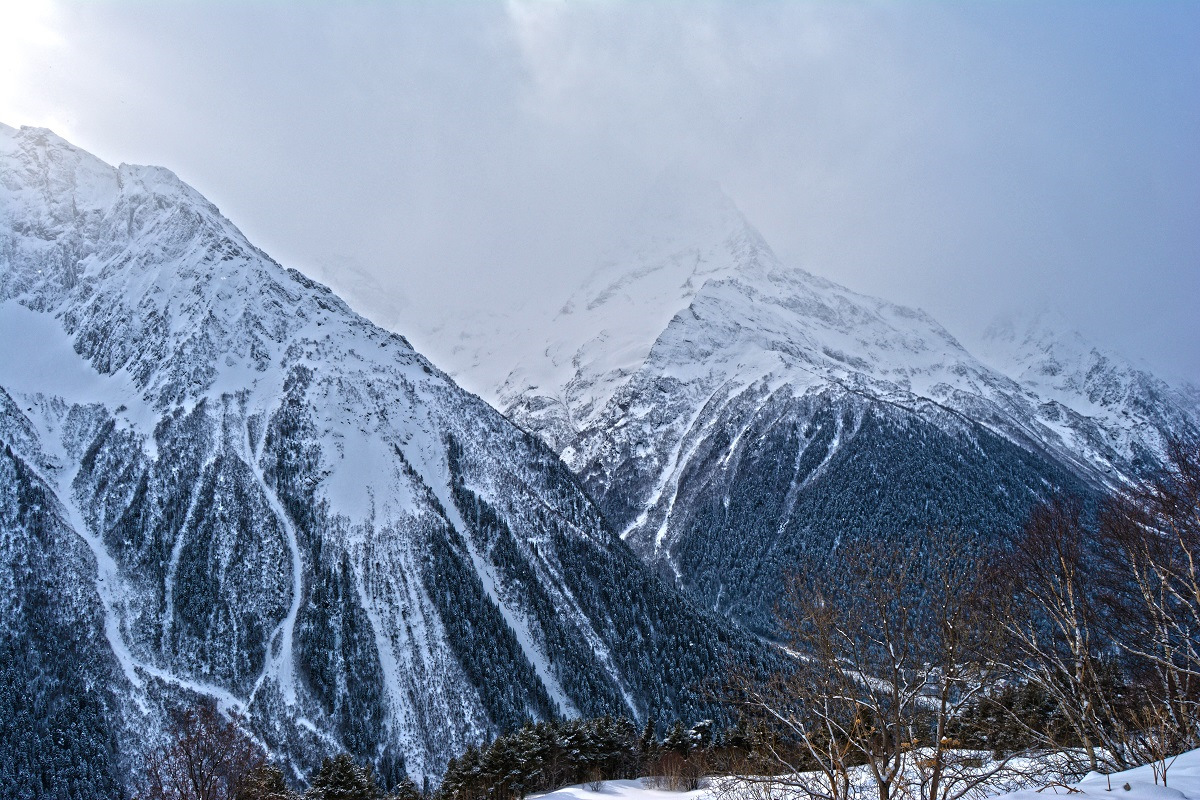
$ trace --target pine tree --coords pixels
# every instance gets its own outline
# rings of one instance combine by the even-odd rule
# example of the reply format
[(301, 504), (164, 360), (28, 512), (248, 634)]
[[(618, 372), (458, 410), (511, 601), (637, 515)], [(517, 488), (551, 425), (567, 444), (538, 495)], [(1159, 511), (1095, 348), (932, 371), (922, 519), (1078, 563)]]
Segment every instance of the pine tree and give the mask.
[(305, 800), (382, 800), (382, 794), (378, 788), (370, 768), (364, 768), (357, 765), (349, 754), (343, 753), (331, 758), (326, 758), (319, 769), (313, 774)]
[(691, 748), (691, 738), (682, 721), (678, 721), (671, 726), (664, 738), (661, 746), (663, 751), (673, 752), (681, 756), (686, 756)]
[(457, 797), (462, 785), (462, 773), (458, 757), (450, 757), (437, 794), (438, 800), (450, 800)]
[(512, 736), (512, 744), (515, 757), (520, 765), (523, 773), (522, 787), (525, 793), (537, 791), (544, 787), (546, 761), (549, 749), (547, 741), (537, 726), (528, 723)]
[(692, 747), (702, 749), (707, 749), (712, 746), (714, 742), (713, 731), (713, 721), (710, 719), (705, 719), (695, 724), (688, 732), (689, 739)]
[(288, 789), (282, 770), (274, 764), (266, 763), (254, 769), (242, 782), (234, 800), (296, 800), (296, 795)]
[(652, 714), (648, 714), (645, 725), (638, 744), (638, 753), (639, 763), (637, 771), (644, 772), (646, 768), (658, 756), (658, 743), (655, 732), (655, 726)]
[(389, 796), (387, 800), (423, 800), (423, 795), (414, 782), (405, 774), (398, 782)]

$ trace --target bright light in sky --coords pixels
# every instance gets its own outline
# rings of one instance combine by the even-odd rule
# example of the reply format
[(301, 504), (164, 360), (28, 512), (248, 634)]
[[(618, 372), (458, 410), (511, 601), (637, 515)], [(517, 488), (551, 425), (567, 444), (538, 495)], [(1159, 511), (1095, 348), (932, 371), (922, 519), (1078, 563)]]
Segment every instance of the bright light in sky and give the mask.
[(26, 124), (49, 124), (54, 117), (38, 100), (37, 88), (41, 82), (41, 72), (48, 68), (48, 57), (64, 46), (64, 40), (56, 29), (56, 11), (51, 0), (0, 0), (0, 120), (18, 120)]

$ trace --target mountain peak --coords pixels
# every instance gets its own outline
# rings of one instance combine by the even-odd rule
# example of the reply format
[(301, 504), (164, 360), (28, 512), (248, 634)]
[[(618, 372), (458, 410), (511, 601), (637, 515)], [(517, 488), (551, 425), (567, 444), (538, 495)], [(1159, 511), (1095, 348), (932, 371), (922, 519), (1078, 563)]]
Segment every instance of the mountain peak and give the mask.
[(305, 327), (345, 318), (348, 308), (322, 288), (286, 270), (260, 253), (214, 205), (167, 168), (124, 164), (115, 168), (42, 128), (0, 131), (0, 208), (15, 234), (9, 240), (6, 269), (0, 272), (0, 298), (60, 315), (76, 349), (101, 374), (125, 372), (153, 403), (169, 405), (199, 391), (221, 392), (230, 385), (243, 385), (265, 372), (285, 339)]
[(1097, 364), (1104, 365), (1106, 370), (1117, 368), (1125, 372), (1146, 371), (1142, 368), (1088, 340), (1066, 316), (1053, 309), (1043, 308), (1027, 312), (997, 317), (985, 330), (982, 337), (982, 353), (1005, 370), (1025, 381), (1036, 377), (1041, 381), (1052, 379), (1060, 383), (1064, 381), (1082, 383)]
[[(637, 368), (674, 315), (687, 308), (706, 282), (773, 268), (779, 263), (770, 248), (717, 183), (674, 171), (664, 173), (652, 186), (625, 229), (626, 235), (600, 259), (593, 272), (558, 312), (551, 325), (558, 332), (551, 346), (535, 357), (521, 360), (498, 392), (502, 405), (528, 388), (562, 386), (575, 374), (619, 376)], [(602, 380), (601, 397), (614, 389), (617, 383)]]
[(666, 171), (652, 184), (638, 207), (636, 221), (639, 227), (656, 236), (676, 232), (678, 228), (727, 231), (750, 227), (738, 207), (717, 181), (675, 171)]
[(18, 138), (37, 142), (45, 146), (49, 146), (72, 150), (81, 153), (85, 152), (57, 134), (49, 128), (23, 125), (18, 128), (0, 123), (0, 134), (13, 139)]
[[(628, 225), (624, 236), (608, 251), (568, 306), (598, 307), (617, 295), (651, 291), (653, 299), (676, 305), (672, 312), (682, 309), (707, 278), (733, 275), (763, 261), (775, 262), (775, 258), (768, 245), (717, 182), (669, 170), (659, 177), (648, 191)], [(672, 302), (676, 293), (681, 304)]]
[(1076, 328), (1067, 317), (1057, 310), (1047, 307), (1042, 307), (1030, 310), (998, 315), (984, 330), (983, 339), (987, 341), (1015, 342), (1046, 338), (1050, 336), (1059, 339), (1066, 337), (1083, 339)]

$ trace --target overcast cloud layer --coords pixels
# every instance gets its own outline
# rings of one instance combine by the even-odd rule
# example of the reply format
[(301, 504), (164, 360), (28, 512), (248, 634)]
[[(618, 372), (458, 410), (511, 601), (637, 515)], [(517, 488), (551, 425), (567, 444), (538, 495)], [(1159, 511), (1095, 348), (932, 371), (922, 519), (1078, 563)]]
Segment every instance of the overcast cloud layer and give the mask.
[[(518, 302), (556, 303), (583, 277), (594, 254), (649, 182), (666, 167), (718, 180), (785, 260), (867, 293), (922, 307), (967, 340), (997, 313), (1044, 307), (1059, 309), (1091, 337), (1176, 376), (1200, 380), (1200, 3), (817, 4), (769, 3), (136, 3), (0, 0), (0, 122), (46, 126), (107, 160), (167, 165), (208, 197), (274, 257), (348, 291), (388, 297), (385, 322), (410, 335), (478, 308)], [(412, 338), (437, 359), (438, 342)]]

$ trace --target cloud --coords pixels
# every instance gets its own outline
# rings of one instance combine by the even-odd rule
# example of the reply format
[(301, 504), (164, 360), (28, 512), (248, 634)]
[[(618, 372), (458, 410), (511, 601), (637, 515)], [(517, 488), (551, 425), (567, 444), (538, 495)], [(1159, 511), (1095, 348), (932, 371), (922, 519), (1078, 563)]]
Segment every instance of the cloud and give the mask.
[(1200, 102), (1200, 9), (1191, 4), (558, 2), (354, 4), (0, 2), (0, 119), (10, 124), (47, 124), (108, 160), (165, 164), (210, 197), (259, 244), (285, 263), (326, 273), (336, 288), (338, 263), (353, 264), (345, 284), (372, 282), (409, 300), (393, 308), (403, 333), (528, 300), (556, 304), (591, 267), (594, 254), (661, 170), (692, 171), (720, 182), (785, 259), (857, 289), (926, 308), (959, 334), (1002, 311), (1051, 304), (1121, 350), (1200, 379), (1200, 338), (1192, 299), (1200, 295)]
[(63, 122), (53, 115), (43, 115), (26, 88), (38, 82), (39, 74), (48, 68), (47, 61), (65, 44), (58, 30), (58, 21), (55, 6), (48, 0), (0, 0), (0, 108), (10, 119), (40, 116), (42, 123)]

